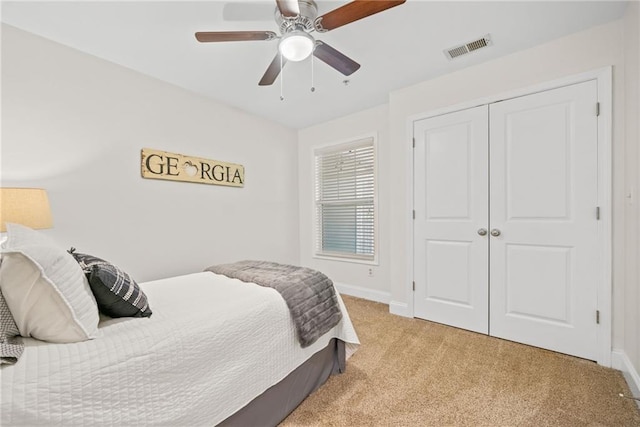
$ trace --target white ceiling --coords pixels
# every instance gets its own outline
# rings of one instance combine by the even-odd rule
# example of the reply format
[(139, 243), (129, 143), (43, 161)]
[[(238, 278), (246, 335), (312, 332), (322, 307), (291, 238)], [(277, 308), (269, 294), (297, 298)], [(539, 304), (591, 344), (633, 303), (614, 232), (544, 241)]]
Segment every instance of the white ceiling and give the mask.
[[(272, 86), (258, 87), (258, 82), (277, 51), (277, 40), (199, 44), (193, 36), (198, 31), (261, 30), (278, 31), (272, 16), (276, 4), (273, 0), (259, 2), (185, 1), (124, 1), (2, 2), (1, 17), (3, 22), (127, 67), (293, 128), (302, 128), (387, 102), (390, 91), (523, 49), (621, 17), (627, 2), (607, 1), (532, 2), (432, 1), (409, 0), (404, 4), (323, 34), (313, 33), (316, 38), (326, 42), (363, 66), (344, 82), (345, 77), (322, 62), (313, 61), (316, 92), (311, 92), (311, 60), (288, 64), (284, 69), (284, 100), (280, 100), (280, 77)], [(443, 50), (481, 37), (491, 33), (494, 45), (452, 61), (445, 58)], [(342, 5), (347, 1), (318, 1), (319, 16)]]

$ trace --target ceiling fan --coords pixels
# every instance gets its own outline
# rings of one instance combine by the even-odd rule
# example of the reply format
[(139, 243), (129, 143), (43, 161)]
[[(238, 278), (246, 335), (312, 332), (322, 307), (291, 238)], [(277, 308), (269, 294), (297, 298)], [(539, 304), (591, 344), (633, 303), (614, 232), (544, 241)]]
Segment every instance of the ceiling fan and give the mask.
[(279, 51), (267, 69), (259, 83), (260, 87), (273, 84), (287, 61), (302, 61), (312, 54), (347, 77), (360, 68), (359, 64), (324, 42), (315, 39), (310, 33), (314, 30), (321, 33), (326, 32), (404, 3), (407, 0), (354, 0), (321, 16), (317, 16), (317, 6), (314, 0), (276, 0), (275, 19), (280, 31), (280, 36), (272, 31), (233, 31), (211, 32), (196, 32), (195, 37), (200, 42), (258, 41), (280, 39), (278, 46)]

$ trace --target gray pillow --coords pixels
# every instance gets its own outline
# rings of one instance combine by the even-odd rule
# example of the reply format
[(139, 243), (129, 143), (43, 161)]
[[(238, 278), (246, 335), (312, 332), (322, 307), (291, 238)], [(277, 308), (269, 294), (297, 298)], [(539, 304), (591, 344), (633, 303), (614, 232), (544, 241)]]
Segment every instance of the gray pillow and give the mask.
[(120, 269), (114, 265), (104, 260), (88, 254), (76, 253), (74, 247), (67, 251), (75, 258), (86, 275), (98, 305), (100, 312), (113, 318), (122, 317), (150, 317), (152, 312), (148, 304), (147, 297), (130, 275)]
[(24, 348), (24, 345), (20, 337), (20, 333), (12, 315), (0, 290), (0, 364), (15, 364), (23, 352)]

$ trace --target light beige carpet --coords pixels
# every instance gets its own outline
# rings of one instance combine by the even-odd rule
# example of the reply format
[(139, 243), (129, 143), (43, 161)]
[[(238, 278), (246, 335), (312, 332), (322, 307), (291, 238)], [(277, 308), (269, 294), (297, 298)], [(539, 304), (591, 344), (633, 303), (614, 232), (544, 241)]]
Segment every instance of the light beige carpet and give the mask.
[(389, 314), (387, 305), (349, 297), (343, 297), (361, 341), (360, 348), (347, 364), (347, 373), (330, 377), (326, 384), (308, 398), (282, 423), (281, 427), (304, 426), (640, 426), (640, 412), (633, 401), (619, 397), (618, 393), (630, 392), (621, 373), (598, 365), (592, 362), (421, 320), (403, 318)]

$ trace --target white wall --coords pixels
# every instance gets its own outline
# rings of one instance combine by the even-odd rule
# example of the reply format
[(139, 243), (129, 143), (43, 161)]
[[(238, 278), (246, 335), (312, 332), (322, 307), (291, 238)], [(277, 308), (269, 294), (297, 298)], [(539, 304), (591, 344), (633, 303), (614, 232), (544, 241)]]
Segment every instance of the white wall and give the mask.
[[(299, 263), (296, 131), (206, 99), (176, 87), (6, 25), (2, 25), (2, 123), (1, 170), (2, 186), (33, 186), (48, 189), (55, 228), (45, 231), (61, 244), (110, 260), (142, 281), (199, 271), (212, 264), (245, 259), (262, 259), (290, 263)], [(140, 149), (144, 147), (243, 164), (246, 171), (244, 188), (237, 188), (142, 179), (140, 175)]]
[[(385, 104), (365, 111), (319, 125), (300, 130), (298, 136), (299, 141), (298, 152), (299, 163), (300, 233), (300, 264), (322, 271), (336, 282), (340, 291), (354, 295), (383, 302), (389, 302), (390, 288), (389, 215), (388, 136), (388, 109)], [(378, 264), (374, 265), (314, 258), (313, 254), (315, 225), (313, 224), (314, 212), (314, 151), (316, 147), (334, 143), (347, 142), (369, 134), (377, 135), (378, 203)], [(374, 276), (368, 275), (371, 268)]]

